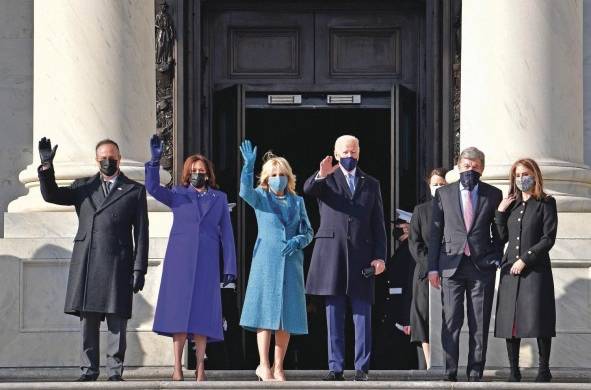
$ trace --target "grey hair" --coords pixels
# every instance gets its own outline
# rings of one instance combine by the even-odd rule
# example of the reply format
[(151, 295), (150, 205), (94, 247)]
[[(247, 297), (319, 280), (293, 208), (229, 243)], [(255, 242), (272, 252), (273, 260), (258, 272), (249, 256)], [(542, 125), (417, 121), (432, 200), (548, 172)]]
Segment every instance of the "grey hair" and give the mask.
[(485, 165), (485, 155), (482, 151), (475, 147), (468, 147), (464, 149), (463, 149), (458, 158), (458, 165), (460, 161), (460, 160), (466, 158), (464, 159), (475, 160), (480, 160), (482, 164), (483, 169)]

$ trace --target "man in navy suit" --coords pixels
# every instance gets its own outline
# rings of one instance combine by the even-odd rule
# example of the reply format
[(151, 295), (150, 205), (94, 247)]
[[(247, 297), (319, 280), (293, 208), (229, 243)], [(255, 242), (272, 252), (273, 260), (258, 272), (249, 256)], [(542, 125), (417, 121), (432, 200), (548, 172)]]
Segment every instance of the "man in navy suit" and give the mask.
[(304, 192), (317, 198), (321, 220), (317, 233), (311, 263), (308, 274), (306, 289), (308, 294), (325, 296), (328, 336), (329, 372), (325, 380), (343, 380), (345, 341), (344, 327), (347, 301), (351, 304), (355, 333), (355, 380), (367, 380), (371, 350), (371, 307), (374, 297), (374, 281), (372, 276), (363, 276), (362, 271), (371, 267), (376, 276), (385, 270), (386, 246), (386, 236), (380, 187), (378, 180), (364, 173), (357, 166), (360, 151), (358, 138), (344, 134), (335, 141), (334, 156), (339, 163), (332, 166), (333, 156), (327, 156), (321, 161), (319, 171), (312, 175), (304, 184)]
[(474, 147), (468, 147), (461, 152), (458, 162), (460, 181), (437, 189), (432, 204), (432, 217), (428, 257), (429, 269), (428, 277), (432, 286), (441, 289), (443, 316), (441, 337), (445, 358), (445, 380), (456, 381), (457, 377), (459, 350), (459, 338), (464, 318), (464, 300), (467, 304), (469, 336), (469, 346), (467, 372), (468, 381), (480, 381), (485, 365), (489, 327), (494, 291), (496, 269), (501, 257), (503, 248), (494, 224), (495, 211), (502, 199), (502, 191), (479, 180), (484, 168), (485, 157), (483, 152)]

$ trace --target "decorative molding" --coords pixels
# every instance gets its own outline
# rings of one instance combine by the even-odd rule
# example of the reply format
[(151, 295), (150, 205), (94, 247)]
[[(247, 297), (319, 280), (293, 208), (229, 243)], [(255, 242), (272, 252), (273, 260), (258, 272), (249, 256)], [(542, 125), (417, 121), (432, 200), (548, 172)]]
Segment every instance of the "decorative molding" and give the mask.
[[(400, 31), (396, 28), (346, 27), (329, 28), (329, 71), (331, 77), (341, 77), (394, 78), (400, 76), (401, 68)], [(360, 47), (372, 51), (365, 53), (360, 53)]]
[(454, 135), (453, 156), (454, 163), (460, 155), (460, 121), (461, 99), (461, 21), (461, 2), (460, 6), (456, 6), (454, 11), (452, 26), (453, 32), (452, 36), (454, 40), (453, 45), (452, 83), (452, 130)]
[[(164, 150), (161, 162), (162, 167), (170, 173), (172, 178), (176, 177), (173, 172), (174, 152), (174, 86), (175, 70), (174, 49), (176, 41), (176, 35), (173, 21), (168, 11), (168, 5), (165, 1), (161, 1), (155, 16), (155, 52), (156, 74), (156, 92), (157, 132), (164, 141)], [(171, 179), (170, 186), (174, 179)]]
[(229, 27), (228, 32), (228, 78), (299, 78), (301, 73), (300, 38), (300, 30), (296, 28), (253, 27), (249, 28), (239, 27)]

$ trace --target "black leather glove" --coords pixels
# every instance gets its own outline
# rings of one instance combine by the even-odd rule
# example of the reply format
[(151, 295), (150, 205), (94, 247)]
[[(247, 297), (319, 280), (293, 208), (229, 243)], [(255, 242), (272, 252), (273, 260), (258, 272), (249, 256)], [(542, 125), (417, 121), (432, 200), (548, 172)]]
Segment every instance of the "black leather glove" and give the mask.
[(222, 287), (226, 287), (228, 284), (233, 283), (236, 281), (236, 276), (231, 274), (224, 274), (224, 276), (222, 282)]
[(141, 271), (134, 271), (133, 282), (133, 293), (137, 293), (143, 289), (145, 282), (145, 277), (143, 272)]
[(43, 137), (39, 142), (38, 147), (41, 163), (44, 165), (51, 165), (55, 155), (58, 145), (55, 145), (52, 150), (50, 138)]

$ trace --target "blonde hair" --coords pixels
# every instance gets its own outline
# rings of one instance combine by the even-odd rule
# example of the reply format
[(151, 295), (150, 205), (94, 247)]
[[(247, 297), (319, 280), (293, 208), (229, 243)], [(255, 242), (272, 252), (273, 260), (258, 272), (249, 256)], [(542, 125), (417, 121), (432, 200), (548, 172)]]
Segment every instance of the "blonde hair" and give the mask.
[(263, 165), (259, 179), (258, 186), (269, 191), (268, 180), (272, 174), (274, 168), (278, 168), (280, 174), (285, 175), (288, 180), (286, 191), (292, 194), (296, 194), (295, 190), (296, 182), (296, 177), (293, 173), (291, 166), (285, 158), (274, 155), (270, 150), (263, 157)]

